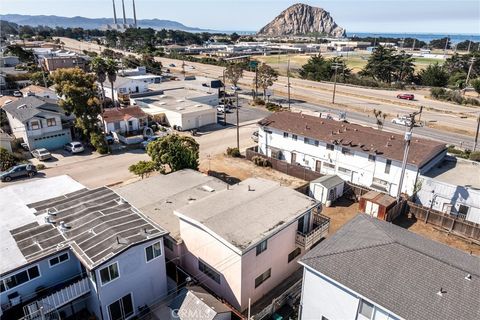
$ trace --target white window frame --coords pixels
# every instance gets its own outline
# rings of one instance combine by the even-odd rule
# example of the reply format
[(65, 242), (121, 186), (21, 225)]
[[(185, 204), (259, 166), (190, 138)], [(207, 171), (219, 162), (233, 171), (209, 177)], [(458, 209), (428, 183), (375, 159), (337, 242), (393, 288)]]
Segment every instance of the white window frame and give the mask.
[[(46, 118), (47, 127), (52, 127), (56, 126), (56, 118), (48, 118), (47, 120)], [(53, 124), (49, 124), (49, 120), (51, 123), (53, 120)]]
[[(162, 256), (163, 255), (163, 251), (161, 243), (161, 241), (156, 241), (158, 242), (153, 243), (150, 245), (144, 248), (145, 253), (145, 257), (146, 263), (148, 263)], [(153, 248), (154, 245), (158, 244), (159, 244), (160, 248), (160, 254), (157, 256), (155, 256), (155, 252)], [(152, 249), (153, 258), (149, 260), (147, 254), (147, 249), (151, 247)]]
[[(70, 255), (68, 251), (57, 255), (53, 257), (48, 260), (49, 264), (49, 267), (52, 268), (64, 263), (70, 260)], [(61, 262), (59, 257), (65, 255), (65, 254), (67, 255), (67, 259)], [(58, 263), (52, 265), (51, 260), (56, 259), (54, 258), (58, 258)]]
[[(5, 290), (2, 294), (11, 290), (13, 290), (24, 285), (25, 284), (30, 282), (34, 280), (42, 277), (42, 274), (40, 269), (39, 264), (34, 264), (36, 265), (31, 265), (21, 270), (8, 275), (1, 279), (0, 282), (3, 282), (3, 287), (4, 285)], [(5, 279), (11, 277), (20, 273), (26, 271), (29, 278), (29, 280), (13, 287), (11, 288), (7, 288), (6, 284)], [(28, 270), (34, 267), (37, 267), (38, 272), (39, 276), (32, 279), (30, 279), (30, 275), (28, 274)]]
[(129, 292), (112, 302), (106, 306), (108, 319), (112, 320), (109, 307), (113, 304), (117, 302), (122, 300), (125, 296), (130, 295), (132, 304), (132, 307), (133, 313), (129, 316), (124, 319), (128, 319), (136, 315), (135, 308), (135, 304), (133, 292)]
[[(119, 266), (118, 261), (116, 261), (103, 268), (99, 269), (98, 268), (98, 273), (100, 284), (102, 287), (120, 278), (121, 277), (120, 270)], [(103, 269), (110, 268), (110, 267), (115, 264), (117, 265), (117, 270), (118, 276), (115, 278), (108, 281), (104, 283), (102, 279), (101, 272)], [(111, 277), (110, 273), (110, 269), (109, 272), (109, 277)]]
[[(39, 120), (31, 120), (30, 123), (30, 129), (33, 130), (40, 130), (41, 128), (41, 121)], [(39, 126), (36, 128), (34, 128), (33, 125), (34, 122), (38, 124), (35, 126)]]

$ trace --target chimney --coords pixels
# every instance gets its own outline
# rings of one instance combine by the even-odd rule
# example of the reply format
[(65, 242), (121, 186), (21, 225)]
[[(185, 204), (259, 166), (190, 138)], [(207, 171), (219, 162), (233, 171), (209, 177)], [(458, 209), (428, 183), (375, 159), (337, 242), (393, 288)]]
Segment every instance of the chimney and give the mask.
[(112, 0), (113, 7), (114, 21), (115, 26), (117, 23), (117, 19), (115, 5), (115, 0)]
[(125, 11), (124, 0), (122, 0), (123, 17), (123, 24), (125, 25), (127, 24)]
[(134, 24), (135, 27), (137, 27), (137, 23), (136, 12), (135, 4), (135, 0), (132, 0), (133, 8)]

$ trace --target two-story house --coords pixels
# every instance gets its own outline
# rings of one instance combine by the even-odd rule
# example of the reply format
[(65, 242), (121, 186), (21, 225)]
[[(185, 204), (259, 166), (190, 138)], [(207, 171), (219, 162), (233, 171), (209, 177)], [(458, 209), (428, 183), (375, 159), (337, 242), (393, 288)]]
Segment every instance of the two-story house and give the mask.
[[(346, 181), (378, 190), (396, 197), (399, 187), (405, 142), (402, 135), (353, 124), (306, 115), (301, 113), (283, 112), (277, 112), (259, 122), (258, 152), (273, 158), (285, 161), (291, 164), (297, 164), (322, 174), (336, 174)], [(426, 172), (442, 160), (446, 153), (446, 147), (443, 143), (413, 137), (411, 142), (404, 179), (401, 192), (412, 195), (417, 181), (418, 175)]]
[[(115, 101), (119, 101), (119, 96), (125, 95), (129, 95), (133, 93), (143, 93), (148, 91), (148, 86), (145, 82), (124, 77), (118, 76), (113, 84), (113, 96)], [(106, 82), (104, 83), (105, 97), (108, 98), (112, 98), (112, 88), (110, 83)]]
[(164, 230), (151, 224), (149, 220), (116, 193), (105, 187), (89, 190), (66, 175), (4, 187), (0, 191), (0, 234), (2, 241), (0, 245), (1, 260), (0, 265), (1, 310), (5, 319), (51, 319), (64, 318), (76, 313), (76, 318), (85, 319), (94, 314), (97, 319), (126, 319), (139, 314), (142, 308), (167, 295), (167, 286), (163, 242)]
[(51, 150), (60, 148), (65, 144), (72, 141), (71, 132), (71, 122), (74, 116), (67, 116), (64, 110), (59, 106), (57, 101), (52, 99), (33, 96), (28, 96), (6, 104), (3, 108), (5, 111), (13, 134), (17, 139), (22, 138), (31, 150), (39, 148), (44, 148)]
[(454, 319), (471, 320), (480, 319), (480, 258), (425, 238), (393, 224), (360, 213), (333, 235), (308, 252), (300, 261), (304, 268), (300, 310), (300, 319), (307, 320), (315, 319), (322, 320), (354, 319), (361, 320), (389, 320), (412, 319), (420, 320), (441, 319)]
[(186, 250), (183, 267), (201, 283), (241, 312), (247, 310), (249, 301), (253, 304), (289, 277), (298, 267), (296, 261), (328, 232), (329, 219), (320, 214), (321, 204), (303, 194), (274, 182), (257, 178), (249, 178), (233, 186), (217, 191), (213, 195), (197, 200), (192, 200), (190, 204), (174, 211), (180, 220), (180, 234)]

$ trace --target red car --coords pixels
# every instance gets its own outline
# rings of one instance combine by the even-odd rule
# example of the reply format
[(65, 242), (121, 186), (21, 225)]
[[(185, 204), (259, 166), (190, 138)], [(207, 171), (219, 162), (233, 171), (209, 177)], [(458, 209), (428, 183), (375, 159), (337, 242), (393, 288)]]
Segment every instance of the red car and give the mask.
[(413, 94), (401, 93), (403, 94), (398, 94), (397, 97), (398, 99), (413, 100), (414, 100), (414, 96)]

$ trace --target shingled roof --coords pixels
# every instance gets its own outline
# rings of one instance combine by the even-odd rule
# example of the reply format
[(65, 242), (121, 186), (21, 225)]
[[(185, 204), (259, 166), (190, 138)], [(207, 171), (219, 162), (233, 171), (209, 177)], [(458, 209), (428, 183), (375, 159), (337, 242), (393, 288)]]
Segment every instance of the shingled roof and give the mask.
[(3, 109), (13, 117), (17, 119), (23, 123), (43, 112), (58, 113), (56, 114), (64, 115), (65, 111), (59, 106), (57, 101), (52, 99), (40, 97), (32, 96), (28, 96), (9, 103), (3, 106)]
[[(300, 263), (328, 277), (405, 319), (458, 319), (469, 320), (480, 319), (480, 258), (465, 253), (425, 238), (387, 222), (360, 213), (331, 237), (322, 242), (304, 256)], [(443, 295), (436, 294), (442, 289)]]
[(103, 115), (104, 121), (108, 123), (113, 122), (124, 120), (125, 121), (133, 117), (138, 119), (141, 118), (146, 118), (147, 114), (143, 112), (141, 108), (137, 106), (128, 106), (130, 107), (121, 108), (117, 108), (105, 109)]
[[(333, 144), (370, 154), (381, 156), (388, 159), (402, 161), (404, 150), (404, 139), (402, 135), (359, 125), (321, 118), (300, 113), (286, 112), (277, 112), (267, 117), (259, 122), (260, 125), (325, 142), (326, 143)], [(416, 166), (420, 168), (437, 155), (446, 149), (446, 144), (426, 139), (413, 138), (409, 152), (408, 163)]]

